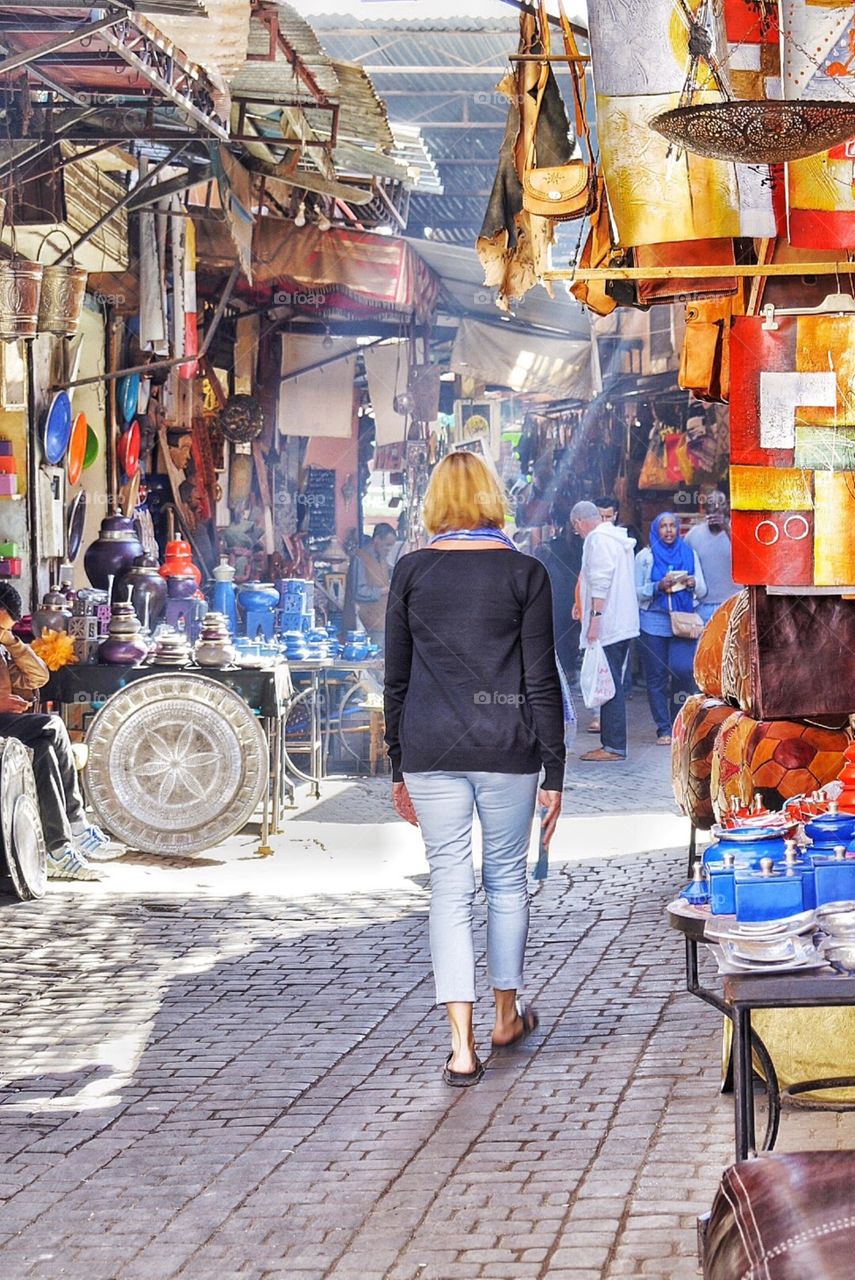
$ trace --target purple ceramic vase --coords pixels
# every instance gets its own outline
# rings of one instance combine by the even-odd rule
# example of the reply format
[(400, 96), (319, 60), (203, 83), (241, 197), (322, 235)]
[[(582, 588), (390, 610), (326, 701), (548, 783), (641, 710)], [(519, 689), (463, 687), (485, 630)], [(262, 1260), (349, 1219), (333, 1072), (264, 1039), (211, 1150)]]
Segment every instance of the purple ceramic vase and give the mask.
[(163, 615), (168, 595), (168, 582), (160, 575), (158, 563), (153, 557), (143, 555), (136, 558), (132, 567), (117, 577), (113, 587), (113, 602), (130, 601), (138, 618), (142, 624), (152, 630)]
[(138, 537), (133, 520), (120, 515), (110, 515), (102, 521), (98, 539), (87, 548), (84, 559), (84, 568), (93, 587), (102, 590), (108, 590), (110, 579), (130, 569), (137, 557), (143, 556), (144, 549)]

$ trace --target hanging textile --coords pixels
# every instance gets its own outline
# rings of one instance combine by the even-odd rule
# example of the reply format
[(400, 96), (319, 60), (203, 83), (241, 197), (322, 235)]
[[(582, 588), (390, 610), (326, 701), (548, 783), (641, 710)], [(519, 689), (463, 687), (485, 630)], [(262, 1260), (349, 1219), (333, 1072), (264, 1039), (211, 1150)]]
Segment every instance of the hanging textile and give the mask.
[(375, 445), (379, 447), (405, 441), (408, 418), (395, 409), (395, 398), (407, 390), (410, 353), (410, 342), (402, 342), (375, 346), (364, 350), (363, 355), (368, 383), (368, 387), (375, 420)]
[[(282, 337), (281, 370), (283, 380), (280, 386), (277, 420), (279, 435), (349, 439), (353, 431), (353, 382), (356, 363), (356, 347), (353, 340), (285, 333)], [(293, 376), (299, 370), (307, 370)]]
[[(786, 98), (855, 103), (855, 11), (851, 3), (807, 3), (803, 0), (782, 0), (782, 42), (784, 62), (784, 94)], [(800, 247), (847, 250), (855, 247), (855, 139), (831, 149), (787, 165), (790, 243)]]
[[(164, 262), (159, 241), (158, 224), (165, 224), (166, 219), (158, 216), (150, 206), (145, 206), (139, 214), (140, 346), (161, 356), (168, 353)], [(144, 179), (148, 170), (148, 160), (144, 157), (140, 158), (140, 177)], [(158, 202), (156, 209), (162, 212), (164, 202)]]
[[(194, 356), (198, 354), (197, 300), (196, 287), (196, 232), (194, 222), (189, 218), (185, 218), (183, 229), (184, 249), (182, 267), (183, 286), (182, 295), (184, 312), (183, 321), (182, 345), (176, 350), (187, 355)], [(193, 360), (179, 366), (179, 376), (185, 380), (192, 380), (196, 375), (198, 364), (197, 360)]]

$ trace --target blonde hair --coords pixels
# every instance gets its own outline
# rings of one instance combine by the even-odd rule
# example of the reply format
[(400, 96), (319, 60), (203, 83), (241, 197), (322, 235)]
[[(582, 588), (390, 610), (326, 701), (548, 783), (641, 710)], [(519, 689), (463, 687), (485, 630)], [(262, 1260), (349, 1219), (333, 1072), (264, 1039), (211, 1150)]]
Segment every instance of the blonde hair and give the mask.
[(493, 472), (480, 457), (465, 450), (448, 454), (435, 468), (430, 480), (424, 502), (423, 513), (425, 529), (431, 535), (462, 529), (475, 529), (481, 527), (503, 528), (506, 516), (506, 498), (501, 486)]

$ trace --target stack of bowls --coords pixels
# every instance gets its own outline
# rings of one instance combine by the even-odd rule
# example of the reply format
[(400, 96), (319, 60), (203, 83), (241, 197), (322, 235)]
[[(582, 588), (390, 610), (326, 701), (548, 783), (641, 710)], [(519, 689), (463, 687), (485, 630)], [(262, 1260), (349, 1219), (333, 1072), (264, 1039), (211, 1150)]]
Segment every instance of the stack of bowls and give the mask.
[(816, 916), (818, 925), (826, 936), (820, 947), (825, 959), (839, 972), (848, 973), (855, 972), (855, 901), (839, 901), (823, 904), (817, 911)]
[(308, 659), (310, 655), (306, 634), (301, 631), (291, 630), (282, 633), (282, 644), (284, 655), (290, 662), (303, 661)]
[(186, 666), (190, 660), (191, 652), (187, 633), (163, 626), (158, 629), (155, 638), (155, 647), (153, 661), (155, 665), (164, 666)]
[(200, 637), (195, 646), (194, 652), (195, 660), (200, 666), (225, 667), (235, 663), (236, 651), (232, 643), (227, 620), (224, 614), (209, 610), (204, 619)]

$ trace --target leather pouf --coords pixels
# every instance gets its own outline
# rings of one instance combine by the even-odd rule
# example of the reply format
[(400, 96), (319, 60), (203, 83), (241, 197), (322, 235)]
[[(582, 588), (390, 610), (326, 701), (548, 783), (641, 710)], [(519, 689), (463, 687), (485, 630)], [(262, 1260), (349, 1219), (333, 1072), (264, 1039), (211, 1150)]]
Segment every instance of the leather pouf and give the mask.
[(713, 1206), (705, 1237), (703, 1280), (848, 1280), (853, 1272), (852, 1256), (855, 1251), (855, 1151), (833, 1150), (764, 1155), (732, 1166), (724, 1172)]
[(736, 796), (743, 802), (749, 801), (755, 792), (761, 792), (768, 809), (781, 809), (784, 801), (794, 796), (812, 791), (837, 777), (843, 765), (843, 754), (850, 740), (846, 731), (823, 728), (795, 720), (757, 721), (743, 712), (733, 712), (722, 724), (713, 748), (710, 786), (713, 809), (718, 820), (729, 810), (731, 797)]
[(672, 782), (677, 803), (696, 828), (708, 831), (715, 821), (710, 788), (713, 747), (720, 728), (726, 719), (734, 714), (733, 709), (721, 700), (700, 695), (689, 696), (681, 708), (674, 725), (672, 740)]
[(750, 629), (751, 619), (749, 590), (743, 589), (730, 603), (730, 610), (726, 628), (721, 660), (721, 682), (720, 695), (724, 700), (746, 711), (751, 710), (751, 666)]
[(739, 598), (737, 594), (721, 605), (708, 621), (697, 645), (694, 660), (694, 675), (695, 681), (702, 693), (712, 698), (722, 699), (722, 669), (725, 640), (730, 617)]

